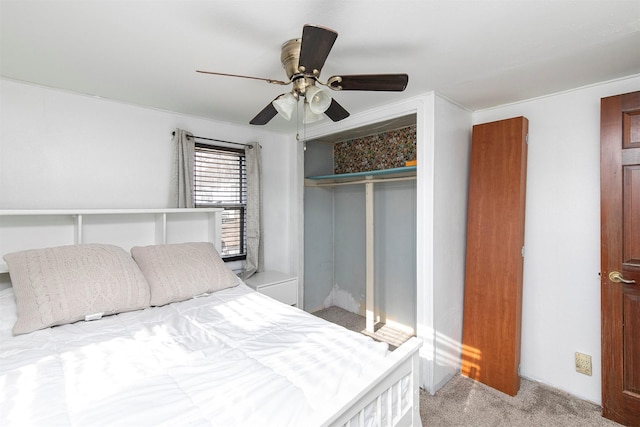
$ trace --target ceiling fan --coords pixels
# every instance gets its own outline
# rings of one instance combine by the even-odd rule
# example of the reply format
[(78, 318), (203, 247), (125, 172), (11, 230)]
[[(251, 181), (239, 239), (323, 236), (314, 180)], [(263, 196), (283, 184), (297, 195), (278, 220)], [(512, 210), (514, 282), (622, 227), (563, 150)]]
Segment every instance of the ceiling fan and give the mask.
[(338, 35), (336, 31), (321, 26), (305, 25), (303, 28), (302, 37), (285, 42), (282, 46), (281, 61), (289, 80), (285, 81), (233, 74), (196, 70), (200, 73), (254, 79), (280, 85), (293, 85), (292, 91), (280, 95), (271, 102), (249, 122), (254, 125), (266, 125), (278, 112), (288, 120), (301, 97), (304, 97), (304, 123), (308, 123), (321, 119), (323, 113), (335, 122), (347, 118), (350, 114), (325, 91), (316, 86), (316, 83), (336, 91), (347, 90), (374, 91), (404, 91), (408, 82), (408, 74), (373, 74), (339, 75), (332, 76), (325, 82), (319, 80), (320, 73), (328, 55)]

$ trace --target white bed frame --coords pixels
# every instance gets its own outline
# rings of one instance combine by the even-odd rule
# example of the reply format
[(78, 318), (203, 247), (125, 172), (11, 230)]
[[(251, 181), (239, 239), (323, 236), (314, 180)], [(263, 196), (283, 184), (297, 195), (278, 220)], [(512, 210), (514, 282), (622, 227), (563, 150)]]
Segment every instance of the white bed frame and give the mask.
[[(114, 244), (129, 250), (132, 246), (193, 241), (211, 241), (219, 251), (221, 247), (221, 208), (198, 209), (126, 209), (40, 210), (0, 210), (0, 255), (21, 250), (73, 244), (92, 243)], [(415, 336), (391, 353), (381, 371), (368, 373), (370, 381), (347, 404), (332, 402), (321, 413), (318, 425), (326, 426), (347, 425), (363, 425), (366, 409), (368, 417), (375, 413), (376, 425), (382, 425), (383, 414), (387, 414), (385, 426), (421, 426), (419, 411), (419, 349), (423, 343)], [(8, 266), (0, 261), (0, 284), (9, 284)], [(403, 385), (408, 391), (402, 393)]]

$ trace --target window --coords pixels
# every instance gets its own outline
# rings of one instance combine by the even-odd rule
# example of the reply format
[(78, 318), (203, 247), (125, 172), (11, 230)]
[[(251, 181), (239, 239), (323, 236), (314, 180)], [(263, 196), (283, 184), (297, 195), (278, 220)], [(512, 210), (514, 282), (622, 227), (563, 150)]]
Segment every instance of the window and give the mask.
[(224, 207), (222, 218), (222, 250), (221, 257), (227, 261), (246, 259), (246, 242), (245, 238), (246, 220), (246, 166), (244, 150), (220, 147), (196, 143), (195, 148), (194, 171), (194, 207)]

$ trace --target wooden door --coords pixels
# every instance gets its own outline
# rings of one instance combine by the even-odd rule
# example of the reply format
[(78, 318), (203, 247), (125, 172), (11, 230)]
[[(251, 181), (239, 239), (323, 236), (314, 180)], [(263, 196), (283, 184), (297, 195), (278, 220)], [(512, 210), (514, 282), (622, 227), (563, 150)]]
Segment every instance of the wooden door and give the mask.
[(473, 126), (470, 170), (463, 328), (462, 374), (510, 395), (515, 395), (520, 387), (519, 375), (522, 291), (526, 169), (528, 120), (523, 117)]
[(603, 416), (629, 426), (640, 426), (640, 92), (601, 99), (601, 276), (602, 396)]

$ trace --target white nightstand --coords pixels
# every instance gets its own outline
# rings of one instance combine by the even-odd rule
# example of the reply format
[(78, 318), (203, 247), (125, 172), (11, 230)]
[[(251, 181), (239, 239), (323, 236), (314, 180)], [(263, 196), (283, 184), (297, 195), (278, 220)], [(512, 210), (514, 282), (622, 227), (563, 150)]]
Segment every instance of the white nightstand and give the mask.
[(246, 284), (259, 292), (286, 304), (290, 305), (297, 306), (298, 290), (297, 276), (276, 271), (265, 271), (256, 273), (245, 281)]

